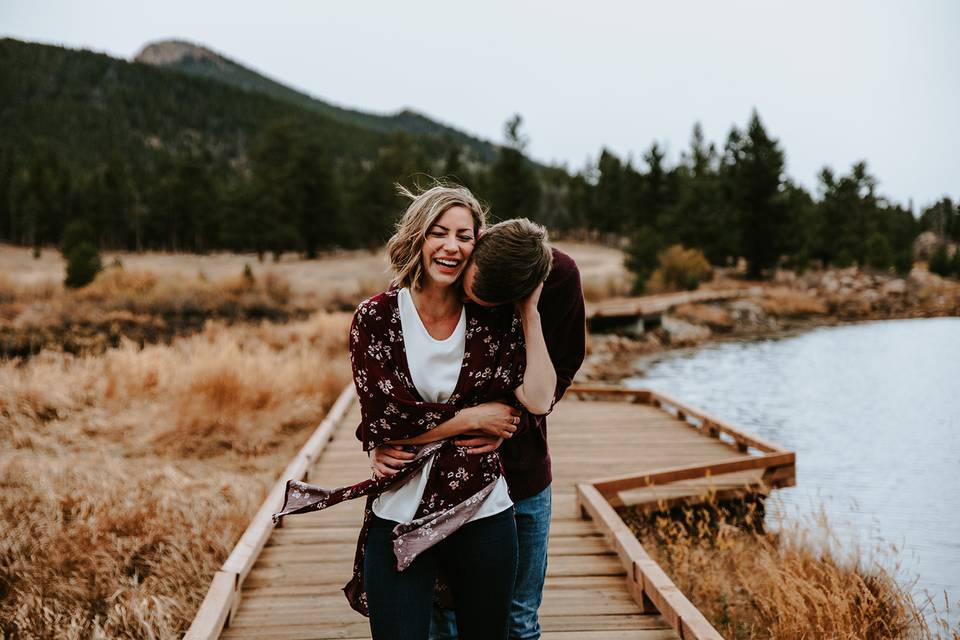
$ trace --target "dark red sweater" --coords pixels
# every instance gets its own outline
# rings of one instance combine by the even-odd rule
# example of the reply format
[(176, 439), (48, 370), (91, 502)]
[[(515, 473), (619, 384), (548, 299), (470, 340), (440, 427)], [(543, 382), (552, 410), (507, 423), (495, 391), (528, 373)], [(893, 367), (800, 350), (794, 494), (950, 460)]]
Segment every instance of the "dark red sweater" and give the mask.
[[(575, 262), (570, 256), (554, 247), (552, 269), (545, 282), (538, 306), (546, 344), (557, 375), (557, 384), (554, 403), (560, 400), (583, 362), (585, 351), (585, 311), (579, 271)], [(501, 446), (500, 453), (512, 499), (519, 500), (535, 495), (548, 486), (552, 479), (550, 454), (547, 442), (547, 416), (533, 416), (525, 411), (518, 432)]]

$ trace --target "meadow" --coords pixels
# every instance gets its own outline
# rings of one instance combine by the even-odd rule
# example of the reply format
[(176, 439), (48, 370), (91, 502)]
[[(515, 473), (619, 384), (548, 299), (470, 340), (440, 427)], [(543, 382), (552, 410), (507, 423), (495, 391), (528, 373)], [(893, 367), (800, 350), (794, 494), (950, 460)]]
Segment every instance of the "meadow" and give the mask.
[[(8, 638), (174, 638), (185, 632), (210, 582), (278, 475), (350, 379), (346, 339), (352, 305), (385, 286), (387, 279), (381, 253), (341, 252), (308, 262), (291, 256), (260, 263), (254, 255), (106, 254), (107, 269), (89, 287), (73, 292), (62, 288), (63, 261), (50, 249), (35, 259), (27, 249), (0, 246), (0, 331), (9, 346), (22, 337), (29, 341), (23, 355), (0, 360), (0, 628)], [(729, 526), (689, 528), (663, 519), (651, 544), (680, 587), (730, 638), (875, 637), (952, 637), (928, 628), (904, 586), (878, 565), (826, 554), (814, 538), (821, 528), (773, 539)], [(631, 285), (619, 250), (577, 243), (559, 244), (578, 261), (589, 301), (627, 294)], [(818, 311), (818, 302), (783, 295), (777, 304)], [(815, 615), (820, 630), (810, 635), (809, 615)]]

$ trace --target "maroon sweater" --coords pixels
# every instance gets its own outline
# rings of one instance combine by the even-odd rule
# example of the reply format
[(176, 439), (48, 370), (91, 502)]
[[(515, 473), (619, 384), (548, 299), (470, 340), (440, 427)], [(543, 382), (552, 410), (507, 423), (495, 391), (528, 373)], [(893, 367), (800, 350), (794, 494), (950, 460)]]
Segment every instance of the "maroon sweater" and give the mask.
[[(554, 247), (552, 269), (545, 282), (538, 306), (546, 344), (557, 375), (554, 403), (561, 399), (582, 363), (585, 351), (585, 311), (579, 271), (574, 259)], [(519, 429), (512, 438), (504, 442), (500, 449), (501, 458), (512, 499), (519, 500), (532, 496), (546, 488), (552, 481), (551, 463), (547, 439), (547, 416), (534, 416), (525, 411)]]

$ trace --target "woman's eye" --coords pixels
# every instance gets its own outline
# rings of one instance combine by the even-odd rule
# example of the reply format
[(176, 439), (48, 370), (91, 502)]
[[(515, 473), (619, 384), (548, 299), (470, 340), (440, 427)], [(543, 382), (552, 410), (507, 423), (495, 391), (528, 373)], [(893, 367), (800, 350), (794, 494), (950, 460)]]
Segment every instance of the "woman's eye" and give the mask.
[(471, 236), (459, 236), (459, 240), (464, 242), (468, 242), (473, 241), (473, 237)]

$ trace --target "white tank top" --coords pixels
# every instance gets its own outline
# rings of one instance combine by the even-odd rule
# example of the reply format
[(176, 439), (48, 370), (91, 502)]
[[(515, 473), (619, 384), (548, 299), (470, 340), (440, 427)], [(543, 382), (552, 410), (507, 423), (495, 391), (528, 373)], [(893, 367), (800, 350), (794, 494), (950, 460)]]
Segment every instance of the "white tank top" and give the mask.
[[(455, 390), (462, 364), (465, 348), (465, 310), (461, 310), (459, 322), (451, 335), (443, 340), (437, 340), (430, 336), (419, 316), (408, 289), (404, 288), (398, 291), (398, 303), (407, 361), (413, 383), (423, 400), (428, 402), (445, 403)], [(434, 461), (432, 455), (424, 464), (420, 471), (386, 491), (374, 500), (372, 510), (378, 517), (402, 523), (408, 523), (413, 519), (423, 494)], [(470, 521), (499, 513), (512, 506), (505, 478), (501, 475), (492, 491)]]

